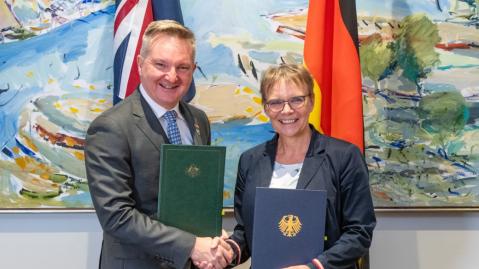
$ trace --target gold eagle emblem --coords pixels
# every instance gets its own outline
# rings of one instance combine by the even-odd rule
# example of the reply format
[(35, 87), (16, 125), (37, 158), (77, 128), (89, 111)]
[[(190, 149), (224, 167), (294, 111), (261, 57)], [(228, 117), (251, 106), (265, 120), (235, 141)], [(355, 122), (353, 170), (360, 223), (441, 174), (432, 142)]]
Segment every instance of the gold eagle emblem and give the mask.
[(185, 174), (191, 177), (192, 178), (197, 177), (200, 173), (200, 168), (194, 164), (190, 164), (185, 170)]
[(278, 224), (278, 227), (282, 234), (287, 237), (293, 237), (297, 235), (301, 230), (302, 224), (298, 216), (297, 216), (290, 214), (282, 217)]

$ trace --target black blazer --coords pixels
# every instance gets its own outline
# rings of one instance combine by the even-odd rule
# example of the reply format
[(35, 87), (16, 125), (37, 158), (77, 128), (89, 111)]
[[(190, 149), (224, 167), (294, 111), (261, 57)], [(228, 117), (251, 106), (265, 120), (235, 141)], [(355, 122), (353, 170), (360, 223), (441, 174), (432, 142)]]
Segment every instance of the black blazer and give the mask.
[[(122, 102), (103, 113), (93, 121), (87, 132), (85, 153), (87, 176), (94, 207), (104, 232), (101, 259), (101, 269), (136, 268), (147, 269), (186, 268), (190, 267), (189, 257), (195, 241), (194, 235), (176, 228), (163, 225), (154, 218), (157, 210), (157, 201), (159, 181), (160, 147), (162, 143), (168, 143), (168, 139), (159, 121), (146, 101), (137, 90)], [(190, 129), (194, 144), (210, 144), (210, 127), (205, 112), (180, 101), (179, 108)]]
[[(346, 142), (322, 135), (311, 127), (313, 132), (310, 144), (306, 155), (296, 189), (327, 190), (327, 210), (325, 234), (327, 238), (324, 247), (325, 251), (316, 258), (322, 263), (325, 269), (354, 268), (356, 260), (365, 254), (370, 246), (374, 227), (376, 223), (373, 205), (369, 187), (368, 171), (362, 155), (356, 146)], [(231, 238), (240, 246), (242, 254), (242, 263), (251, 256), (253, 217), (256, 187), (268, 187), (271, 181), (276, 153), (278, 134), (273, 139), (257, 146), (243, 153), (240, 158), (235, 190), (234, 205), (235, 217), (238, 223)]]

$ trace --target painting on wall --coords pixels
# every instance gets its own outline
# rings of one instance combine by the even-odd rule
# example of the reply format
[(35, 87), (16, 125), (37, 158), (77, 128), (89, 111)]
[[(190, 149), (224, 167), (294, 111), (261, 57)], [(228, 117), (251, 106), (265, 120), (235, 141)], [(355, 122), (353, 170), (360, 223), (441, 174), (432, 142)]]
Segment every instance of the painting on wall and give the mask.
[[(366, 153), (374, 202), (377, 208), (435, 209), (454, 208), (479, 208), (479, 4), (477, 0), (387, 0), (383, 1), (357, 0), (358, 24), (362, 75)], [(92, 208), (85, 174), (83, 149), (86, 129), (93, 119), (112, 105), (112, 52), (113, 20), (115, 9), (114, 0), (59, 0), (51, 1), (1, 0), (0, 5), (0, 209), (77, 209)], [(262, 110), (258, 80), (262, 71), (270, 65), (286, 62), (301, 63), (308, 1), (227, 1), (215, 0), (207, 1), (181, 0), (185, 24), (196, 33), (198, 69), (195, 74), (197, 93), (192, 103), (206, 111), (212, 124), (213, 144), (227, 146), (224, 207), (232, 207), (237, 162), (241, 152), (270, 138), (274, 132)]]
[(263, 1), (246, 0), (242, 1), (224, 1), (220, 0), (204, 1), (182, 0), (181, 3), (185, 24), (194, 31), (197, 39), (197, 61), (199, 67), (195, 75), (196, 95), (192, 102), (206, 112), (212, 124), (212, 144), (227, 146), (225, 177), (224, 206), (232, 208), (238, 160), (241, 153), (247, 149), (265, 141), (273, 137), (273, 130), (262, 108), (259, 90), (259, 79), (262, 72), (269, 66), (285, 62), (302, 64), (304, 36), (307, 15), (308, 1), (267, 0)]
[(72, 208), (93, 208), (87, 186), (83, 152), (86, 130), (90, 122), (103, 111), (112, 105), (112, 49), (113, 21), (115, 9), (113, 1), (77, 1), (67, 0), (47, 1), (1, 0), (0, 5), (0, 201), (0, 208), (11, 209)]
[[(86, 179), (83, 150), (85, 142), (85, 134), (90, 122), (102, 112), (112, 106), (112, 72), (113, 22), (115, 10), (114, 0), (57, 0), (53, 1), (1, 0), (0, 8), (0, 209), (91, 209), (92, 205)], [(308, 1), (267, 0), (262, 2), (247, 0), (241, 2), (215, 0), (207, 1), (181, 0), (185, 24), (195, 32), (197, 39), (197, 58), (198, 68), (195, 73), (197, 93), (191, 103), (205, 110), (212, 124), (212, 144), (227, 146), (227, 153), (224, 198), (224, 207), (232, 207), (237, 164), (241, 152), (272, 137), (273, 131), (262, 110), (258, 80), (262, 71), (270, 65), (285, 62), (301, 63)]]
[(387, 0), (383, 1), (357, 0), (358, 26), (363, 87), (363, 103), (367, 162), (370, 172), (371, 189), (376, 208), (431, 209), (479, 209), (479, 18), (478, 13), (479, 1), (451, 1), (441, 0), (431, 1)]

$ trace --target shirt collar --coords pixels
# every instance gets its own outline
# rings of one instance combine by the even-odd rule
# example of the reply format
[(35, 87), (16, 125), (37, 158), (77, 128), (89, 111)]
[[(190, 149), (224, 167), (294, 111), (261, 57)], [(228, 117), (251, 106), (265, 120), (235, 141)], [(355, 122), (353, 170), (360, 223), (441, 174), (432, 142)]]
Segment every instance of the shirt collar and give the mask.
[[(141, 84), (140, 83), (139, 89), (141, 94), (152, 109), (154, 113), (157, 118), (161, 118), (168, 110), (163, 107), (154, 101), (149, 95)], [(173, 110), (177, 112), (177, 117), (180, 119), (184, 120), (183, 115), (180, 113), (179, 108), (179, 104), (175, 104), (177, 105), (172, 109), (170, 110)]]

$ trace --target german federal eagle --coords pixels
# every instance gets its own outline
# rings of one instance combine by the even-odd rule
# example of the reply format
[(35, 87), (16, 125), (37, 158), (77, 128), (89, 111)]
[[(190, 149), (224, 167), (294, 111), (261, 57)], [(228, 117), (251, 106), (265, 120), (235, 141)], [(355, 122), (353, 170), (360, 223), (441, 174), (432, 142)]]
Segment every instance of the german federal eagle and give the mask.
[(302, 225), (298, 216), (295, 216), (290, 214), (288, 215), (283, 216), (278, 225), (279, 230), (281, 231), (283, 235), (289, 237), (293, 237), (297, 235), (300, 232)]

